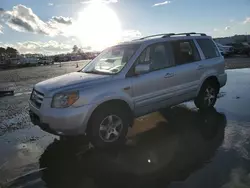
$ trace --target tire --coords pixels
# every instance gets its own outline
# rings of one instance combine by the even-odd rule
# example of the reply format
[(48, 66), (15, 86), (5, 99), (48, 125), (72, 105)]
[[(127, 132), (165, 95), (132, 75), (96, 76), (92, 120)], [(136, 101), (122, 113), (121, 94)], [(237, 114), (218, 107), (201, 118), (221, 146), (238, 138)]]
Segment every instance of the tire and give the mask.
[[(202, 110), (211, 109), (215, 105), (217, 98), (217, 96), (219, 92), (219, 88), (218, 84), (214, 81), (206, 81), (202, 86), (198, 95), (195, 99), (194, 102), (197, 108), (198, 108)], [(209, 94), (210, 96), (207, 95)]]
[[(89, 137), (90, 141), (95, 147), (100, 148), (104, 148), (118, 146), (124, 144), (126, 140), (126, 136), (128, 131), (128, 127), (130, 126), (131, 120), (132, 117), (128, 111), (120, 106), (116, 105), (112, 106), (105, 105), (100, 107), (93, 113), (93, 114), (89, 122), (87, 130), (87, 136)], [(117, 133), (118, 131), (118, 135), (117, 137)], [(118, 124), (121, 123), (120, 125)]]

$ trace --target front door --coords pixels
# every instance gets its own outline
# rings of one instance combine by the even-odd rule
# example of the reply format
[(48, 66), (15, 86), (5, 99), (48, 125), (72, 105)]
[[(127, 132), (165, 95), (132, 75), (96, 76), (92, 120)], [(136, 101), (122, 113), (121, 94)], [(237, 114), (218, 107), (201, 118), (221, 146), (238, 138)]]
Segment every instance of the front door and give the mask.
[(167, 50), (166, 43), (158, 43), (150, 46), (145, 49), (141, 54), (135, 63), (138, 64), (150, 64), (150, 72), (139, 75), (135, 75), (131, 77), (132, 81), (133, 98), (135, 105), (135, 115), (138, 116), (149, 113), (155, 111), (164, 106), (166, 99), (174, 96), (174, 92), (172, 87), (174, 86), (174, 77), (171, 73), (173, 63), (170, 58), (168, 54), (170, 50)]

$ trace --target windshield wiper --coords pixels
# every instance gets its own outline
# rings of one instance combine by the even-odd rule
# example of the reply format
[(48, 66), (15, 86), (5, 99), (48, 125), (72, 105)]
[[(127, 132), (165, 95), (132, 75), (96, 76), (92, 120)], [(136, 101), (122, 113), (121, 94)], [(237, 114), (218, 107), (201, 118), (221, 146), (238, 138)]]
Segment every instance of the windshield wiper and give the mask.
[(112, 75), (112, 73), (107, 72), (103, 72), (97, 71), (91, 70), (93, 71), (85, 71), (84, 73), (98, 74), (103, 75)]
[(98, 72), (96, 71), (86, 71), (82, 73), (87, 73), (98, 74)]

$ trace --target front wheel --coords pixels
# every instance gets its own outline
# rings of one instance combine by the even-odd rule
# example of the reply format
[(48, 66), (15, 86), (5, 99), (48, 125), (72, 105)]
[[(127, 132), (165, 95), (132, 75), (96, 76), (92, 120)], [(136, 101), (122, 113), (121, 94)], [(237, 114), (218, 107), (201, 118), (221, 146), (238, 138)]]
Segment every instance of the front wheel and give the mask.
[(97, 147), (102, 148), (110, 147), (119, 145), (124, 144), (128, 130), (129, 125), (131, 121), (130, 122), (130, 118), (129, 113), (121, 108), (112, 106), (103, 106), (96, 110), (92, 116), (89, 123), (88, 127), (87, 134), (92, 144)]
[(204, 110), (211, 108), (215, 105), (217, 98), (218, 92), (219, 94), (219, 88), (217, 83), (210, 81), (206, 81), (201, 88), (199, 93), (197, 97), (195, 98), (194, 102), (197, 108)]

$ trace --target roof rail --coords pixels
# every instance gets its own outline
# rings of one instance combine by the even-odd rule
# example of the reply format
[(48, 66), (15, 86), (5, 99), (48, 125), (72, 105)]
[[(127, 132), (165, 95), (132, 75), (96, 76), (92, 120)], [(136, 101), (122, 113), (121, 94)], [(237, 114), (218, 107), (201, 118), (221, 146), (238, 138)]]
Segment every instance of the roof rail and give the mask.
[(151, 35), (137, 39), (137, 40), (141, 40), (153, 37), (161, 36), (174, 35), (174, 33), (167, 33), (163, 34), (159, 34)]
[(171, 36), (184, 35), (188, 36), (195, 35), (208, 36), (206, 34), (202, 33), (191, 32), (189, 33), (178, 33), (174, 34), (176, 33), (164, 35), (162, 38), (171, 37)]
[(173, 36), (184, 35), (188, 36), (195, 35), (207, 36), (207, 35), (203, 33), (190, 32), (188, 33), (170, 33), (162, 34), (158, 34), (147, 36), (137, 39), (136, 39), (132, 41), (143, 40), (149, 38), (155, 37), (162, 36), (162, 38), (170, 37)]

